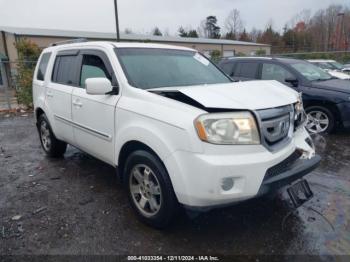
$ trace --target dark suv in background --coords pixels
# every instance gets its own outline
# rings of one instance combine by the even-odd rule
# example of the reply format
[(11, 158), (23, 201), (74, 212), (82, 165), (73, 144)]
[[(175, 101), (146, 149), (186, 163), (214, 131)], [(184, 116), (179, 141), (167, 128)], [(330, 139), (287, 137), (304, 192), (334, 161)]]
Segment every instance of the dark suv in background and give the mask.
[(241, 58), (232, 57), (222, 59), (219, 63), (219, 67), (234, 80), (243, 81), (254, 80), (258, 79), (263, 80), (276, 80), (302, 93), (305, 110), (308, 116), (307, 129), (312, 133), (321, 133), (325, 132), (329, 133), (333, 131), (338, 127), (350, 128), (350, 82), (347, 80), (336, 79), (321, 69), (304, 60), (281, 58), (243, 57)]

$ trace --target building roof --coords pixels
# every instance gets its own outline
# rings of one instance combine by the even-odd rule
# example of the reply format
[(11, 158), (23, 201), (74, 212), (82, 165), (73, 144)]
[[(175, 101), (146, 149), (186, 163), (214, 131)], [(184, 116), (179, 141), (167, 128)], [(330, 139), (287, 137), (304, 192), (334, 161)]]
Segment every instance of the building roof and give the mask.
[[(28, 28), (10, 27), (6, 27), (0, 26), (0, 31), (3, 31), (19, 35), (30, 36), (44, 36), (51, 37), (88, 38), (97, 39), (112, 40), (116, 40), (116, 34), (111, 32), (103, 32), (81, 31), (76, 31), (49, 29)], [(268, 47), (269, 45), (250, 42), (232, 40), (220, 39), (194, 38), (183, 37), (163, 36), (146, 35), (138, 34), (125, 34), (121, 33), (120, 36), (121, 40), (128, 41), (143, 41), (166, 42), (189, 43), (208, 44), (239, 45)]]

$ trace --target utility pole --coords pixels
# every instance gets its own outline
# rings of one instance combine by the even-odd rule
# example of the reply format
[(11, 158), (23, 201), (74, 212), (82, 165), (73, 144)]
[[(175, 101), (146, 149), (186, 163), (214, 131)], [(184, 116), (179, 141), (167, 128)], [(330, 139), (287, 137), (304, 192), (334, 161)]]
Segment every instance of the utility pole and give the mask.
[(337, 51), (346, 50), (347, 45), (347, 41), (345, 32), (344, 23), (344, 19), (345, 13), (339, 13), (337, 14), (336, 29), (333, 38), (333, 48)]
[(119, 28), (119, 24), (118, 13), (117, 0), (114, 0), (115, 14), (116, 30), (116, 39), (118, 43), (120, 40)]

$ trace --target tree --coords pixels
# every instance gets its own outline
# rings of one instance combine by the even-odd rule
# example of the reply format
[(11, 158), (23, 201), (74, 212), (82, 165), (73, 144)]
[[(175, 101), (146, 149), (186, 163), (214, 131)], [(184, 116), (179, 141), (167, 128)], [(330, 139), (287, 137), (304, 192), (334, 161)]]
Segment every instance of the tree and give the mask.
[(188, 37), (194, 38), (198, 38), (199, 37), (198, 32), (194, 29), (190, 30), (188, 32)]
[(251, 41), (251, 37), (249, 35), (246, 31), (246, 30), (245, 28), (239, 36), (239, 40), (241, 41), (245, 41), (249, 42)]
[(237, 40), (239, 36), (239, 35), (242, 31), (243, 27), (243, 21), (240, 16), (240, 12), (236, 9), (232, 9), (227, 17), (225, 21), (225, 27), (227, 31), (225, 38), (228, 39)]
[(207, 37), (217, 39), (221, 37), (220, 31), (221, 29), (217, 24), (217, 20), (216, 16), (208, 16), (206, 19), (205, 28)]
[(196, 30), (190, 29), (188, 31), (181, 26), (180, 27), (178, 30), (179, 36), (182, 37), (187, 37), (198, 38), (198, 34)]
[(188, 34), (186, 30), (181, 26), (180, 27), (178, 30), (179, 36), (182, 37), (188, 37)]
[(35, 68), (36, 62), (40, 56), (41, 50), (36, 44), (24, 38), (25, 39), (19, 39), (16, 43), (16, 48), (18, 52), (19, 60), (17, 66), (17, 75), (16, 79), (17, 91), (17, 98), (19, 103), (27, 106), (28, 107), (32, 107), (33, 103), (32, 92), (32, 80)]
[(283, 42), (281, 37), (279, 33), (273, 29), (272, 24), (272, 22), (269, 22), (265, 30), (262, 34), (258, 39), (258, 42), (267, 44), (272, 45), (272, 51), (276, 51), (277, 50), (282, 46), (283, 46)]
[(163, 35), (159, 28), (157, 27), (156, 26), (153, 30), (153, 35), (158, 36), (162, 36)]
[(220, 61), (221, 55), (221, 51), (219, 50), (214, 50), (210, 52), (210, 58), (214, 63), (218, 63)]
[(265, 56), (266, 54), (266, 50), (262, 49), (260, 49), (256, 51), (255, 54), (257, 56)]

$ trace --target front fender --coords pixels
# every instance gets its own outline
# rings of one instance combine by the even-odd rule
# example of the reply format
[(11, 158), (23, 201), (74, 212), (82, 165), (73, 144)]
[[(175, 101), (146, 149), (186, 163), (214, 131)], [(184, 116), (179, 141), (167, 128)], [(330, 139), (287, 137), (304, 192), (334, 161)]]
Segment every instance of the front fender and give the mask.
[(118, 115), (116, 126), (116, 132), (115, 163), (119, 164), (118, 161), (121, 149), (128, 141), (138, 141), (150, 147), (158, 156), (163, 162), (174, 152), (178, 150), (192, 151), (193, 147), (191, 141), (190, 136), (186, 130), (170, 125), (166, 123), (127, 111), (121, 110)]

